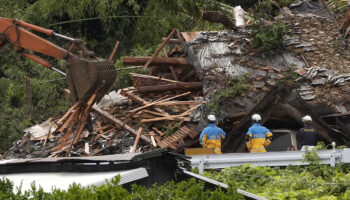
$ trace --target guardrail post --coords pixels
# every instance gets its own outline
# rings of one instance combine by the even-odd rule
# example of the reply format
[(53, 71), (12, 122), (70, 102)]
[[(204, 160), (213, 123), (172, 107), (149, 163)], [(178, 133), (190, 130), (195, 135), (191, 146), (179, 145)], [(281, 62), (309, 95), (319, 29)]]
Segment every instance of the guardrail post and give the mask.
[(200, 157), (199, 162), (198, 168), (199, 170), (199, 174), (203, 174), (204, 172), (204, 158), (202, 157)]

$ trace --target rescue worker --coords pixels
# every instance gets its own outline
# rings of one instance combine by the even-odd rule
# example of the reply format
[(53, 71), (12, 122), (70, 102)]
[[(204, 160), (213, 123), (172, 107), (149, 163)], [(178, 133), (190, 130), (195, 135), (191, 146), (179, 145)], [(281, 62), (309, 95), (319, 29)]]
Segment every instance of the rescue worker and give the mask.
[(253, 125), (249, 128), (247, 133), (246, 134), (247, 147), (248, 149), (251, 153), (266, 152), (265, 146), (266, 147), (271, 144), (272, 136), (273, 136), (272, 132), (265, 127), (260, 125), (261, 117), (259, 114), (253, 114), (252, 117)]
[(303, 117), (302, 120), (304, 124), (304, 128), (301, 128), (297, 134), (298, 146), (301, 147), (301, 151), (305, 151), (307, 146), (308, 151), (314, 148), (318, 141), (318, 137), (316, 129), (314, 129), (311, 125), (312, 122), (312, 118), (308, 115), (307, 115)]
[(208, 115), (208, 125), (203, 130), (201, 133), (199, 140), (200, 144), (205, 148), (214, 148), (215, 155), (216, 154), (221, 154), (221, 141), (226, 138), (226, 134), (221, 128), (217, 127), (216, 122), (216, 117), (213, 115)]

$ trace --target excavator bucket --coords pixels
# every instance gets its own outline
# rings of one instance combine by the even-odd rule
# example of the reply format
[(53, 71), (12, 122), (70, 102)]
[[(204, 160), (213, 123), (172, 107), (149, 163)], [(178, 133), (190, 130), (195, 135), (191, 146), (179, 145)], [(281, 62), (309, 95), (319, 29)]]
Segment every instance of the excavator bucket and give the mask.
[(80, 101), (80, 100), (85, 101), (98, 89), (95, 100), (97, 102), (107, 93), (109, 89), (112, 85), (116, 77), (116, 71), (113, 64), (109, 61), (100, 58), (90, 59), (77, 57), (73, 57), (68, 59), (67, 64), (67, 69), (68, 75), (67, 80), (70, 91), (70, 95), (73, 102)]

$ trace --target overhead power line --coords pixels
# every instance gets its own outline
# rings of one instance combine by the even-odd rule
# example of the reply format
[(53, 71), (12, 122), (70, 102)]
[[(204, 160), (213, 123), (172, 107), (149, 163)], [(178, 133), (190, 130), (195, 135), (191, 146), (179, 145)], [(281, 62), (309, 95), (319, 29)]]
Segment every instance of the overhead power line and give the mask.
[(97, 17), (87, 18), (72, 20), (59, 22), (57, 23), (50, 24), (47, 26), (52, 26), (66, 24), (79, 22), (86, 21), (97, 20), (113, 18), (148, 18), (163, 19), (167, 19), (163, 17), (146, 16), (137, 16), (125, 15), (123, 16), (115, 16), (101, 17)]

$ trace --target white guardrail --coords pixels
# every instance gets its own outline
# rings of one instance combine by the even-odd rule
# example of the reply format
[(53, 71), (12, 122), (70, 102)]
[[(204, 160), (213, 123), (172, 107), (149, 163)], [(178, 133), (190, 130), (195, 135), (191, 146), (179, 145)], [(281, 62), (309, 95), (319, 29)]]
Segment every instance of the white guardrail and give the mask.
[[(306, 159), (302, 156), (306, 153), (305, 152), (299, 151), (281, 151), (277, 152), (255, 153), (239, 153), (219, 154), (201, 155), (191, 156), (191, 168), (199, 168), (199, 173), (202, 174), (205, 169), (219, 169), (247, 164), (250, 164), (254, 166), (277, 166), (300, 165), (309, 165), (309, 162), (302, 162)], [(338, 163), (350, 163), (350, 148), (343, 149), (321, 150), (315, 151), (318, 155), (320, 164), (328, 164), (334, 167)]]

